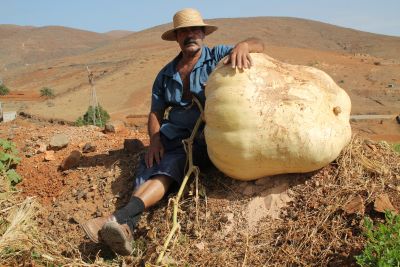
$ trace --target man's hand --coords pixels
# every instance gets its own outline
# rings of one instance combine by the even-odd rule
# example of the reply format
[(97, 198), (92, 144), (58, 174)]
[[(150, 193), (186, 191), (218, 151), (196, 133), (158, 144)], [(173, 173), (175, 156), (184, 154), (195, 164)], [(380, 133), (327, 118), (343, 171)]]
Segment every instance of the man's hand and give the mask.
[(164, 152), (164, 148), (161, 142), (159, 133), (153, 135), (150, 141), (150, 145), (148, 150), (145, 156), (145, 161), (147, 168), (151, 168), (153, 166), (154, 160), (155, 160), (157, 164), (159, 164), (161, 159), (163, 156)]
[(256, 38), (249, 38), (244, 41), (240, 42), (237, 44), (235, 46), (231, 51), (228, 57), (224, 60), (223, 64), (231, 64), (232, 68), (246, 69), (251, 67), (253, 65), (253, 61), (250, 55), (251, 52), (255, 52), (259, 53), (264, 51), (264, 45), (261, 40), (260, 40)]
[(240, 69), (246, 69), (251, 67), (253, 63), (251, 58), (248, 44), (244, 41), (237, 44), (232, 50), (228, 57), (224, 60), (224, 64), (228, 64), (231, 63), (232, 68), (236, 68), (237, 67)]

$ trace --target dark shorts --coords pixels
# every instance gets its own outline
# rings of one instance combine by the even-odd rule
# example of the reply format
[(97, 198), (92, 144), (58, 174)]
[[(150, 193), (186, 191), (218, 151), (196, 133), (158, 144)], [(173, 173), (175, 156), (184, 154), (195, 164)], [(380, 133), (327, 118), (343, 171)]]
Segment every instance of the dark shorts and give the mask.
[[(164, 147), (164, 154), (159, 164), (155, 163), (152, 168), (147, 168), (143, 156), (141, 160), (136, 173), (135, 184), (135, 188), (142, 184), (153, 177), (159, 175), (164, 175), (169, 177), (174, 180), (177, 184), (181, 184), (183, 180), (185, 172), (186, 157), (186, 153), (183, 147), (182, 139), (178, 138), (170, 140), (161, 133), (161, 141)], [(193, 164), (200, 167), (200, 169), (205, 168), (211, 165), (211, 163), (207, 153), (207, 149), (204, 137), (202, 138), (195, 138), (193, 145)]]

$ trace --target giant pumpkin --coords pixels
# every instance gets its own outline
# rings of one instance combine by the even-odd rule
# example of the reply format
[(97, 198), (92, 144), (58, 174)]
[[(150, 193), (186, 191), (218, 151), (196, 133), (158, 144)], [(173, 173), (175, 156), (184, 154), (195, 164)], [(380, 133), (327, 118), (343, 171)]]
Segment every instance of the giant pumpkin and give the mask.
[(335, 159), (351, 137), (351, 131), (349, 120), (351, 105), (349, 96), (325, 72), (312, 67), (286, 64), (276, 60), (264, 54), (251, 54), (255, 65), (251, 69), (239, 70), (220, 63), (210, 76), (206, 88), (205, 122), (206, 120), (205, 135), (209, 157), (216, 167), (230, 177), (242, 180), (251, 180), (271, 175), (286, 173), (298, 173), (309, 172), (320, 168), (328, 164)]

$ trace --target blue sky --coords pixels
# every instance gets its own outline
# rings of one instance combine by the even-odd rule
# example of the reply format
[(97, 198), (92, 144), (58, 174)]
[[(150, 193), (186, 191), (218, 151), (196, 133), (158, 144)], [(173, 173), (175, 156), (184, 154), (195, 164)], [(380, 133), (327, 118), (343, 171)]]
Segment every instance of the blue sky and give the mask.
[(241, 1), (229, 0), (199, 0), (195, 1), (189, 0), (147, 0), (143, 1), (127, 0), (6, 0), (0, 0), (0, 24), (10, 24), (40, 26), (51, 25), (58, 25), (100, 32), (120, 29), (125, 30), (137, 31), (170, 22), (173, 15), (176, 11), (186, 7), (193, 7), (199, 9), (205, 18), (224, 18), (262, 16), (285, 16), (311, 19), (365, 31), (390, 35), (400, 36), (400, 0), (283, 0), (245, 0)]

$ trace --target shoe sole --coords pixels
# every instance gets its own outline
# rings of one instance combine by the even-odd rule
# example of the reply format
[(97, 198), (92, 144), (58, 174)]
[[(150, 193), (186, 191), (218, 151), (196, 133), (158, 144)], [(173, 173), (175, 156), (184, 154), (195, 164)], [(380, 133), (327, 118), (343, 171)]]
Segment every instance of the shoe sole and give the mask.
[(103, 227), (100, 232), (102, 240), (116, 253), (120, 255), (126, 256), (131, 254), (132, 253), (132, 249), (131, 242), (127, 239), (123, 229), (121, 229), (120, 225), (116, 222), (110, 221), (112, 222), (107, 222)]
[(96, 243), (100, 243), (100, 240), (96, 237), (98, 236), (93, 236), (93, 235), (92, 231), (91, 231), (89, 226), (85, 223), (84, 223), (80, 224), (80, 225), (86, 234), (92, 242)]

